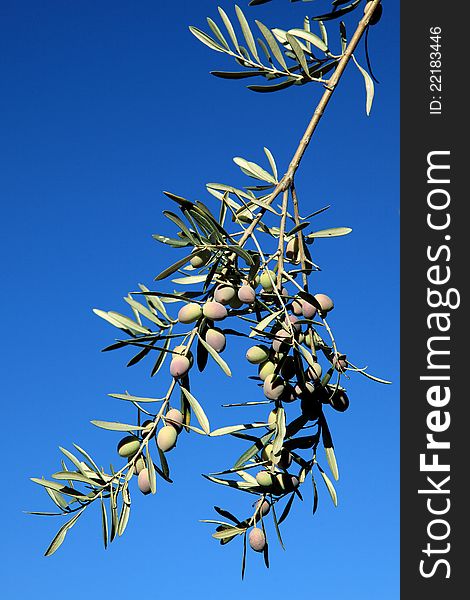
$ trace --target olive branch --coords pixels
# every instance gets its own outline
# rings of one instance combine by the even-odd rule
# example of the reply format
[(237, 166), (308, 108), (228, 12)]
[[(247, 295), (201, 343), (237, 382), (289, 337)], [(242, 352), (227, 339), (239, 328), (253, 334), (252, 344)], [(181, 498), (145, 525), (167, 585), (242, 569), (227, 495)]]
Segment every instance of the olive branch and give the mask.
[[(382, 7), (379, 0), (369, 0), (353, 35), (348, 41), (343, 21), (339, 28), (341, 53), (332, 53), (324, 23), (356, 10), (361, 0), (348, 3), (335, 0), (330, 13), (305, 20), (303, 29), (270, 29), (259, 21), (255, 22), (262, 37), (256, 41), (248, 21), (238, 6), (235, 10), (241, 35), (220, 7), (219, 14), (226, 33), (210, 18), (207, 22), (214, 37), (192, 26), (189, 30), (208, 47), (233, 58), (244, 71), (214, 71), (214, 75), (230, 79), (259, 76), (278, 82), (267, 86), (247, 86), (254, 91), (273, 91), (312, 82), (325, 88), (285, 173), (280, 178), (274, 155), (265, 147), (267, 168), (237, 156), (233, 162), (255, 183), (241, 189), (225, 184), (207, 183), (207, 190), (220, 204), (217, 214), (200, 201), (193, 202), (170, 192), (164, 194), (176, 205), (178, 213), (166, 209), (162, 214), (177, 228), (176, 238), (156, 233), (153, 239), (185, 253), (174, 263), (164, 268), (154, 279), (158, 282), (169, 279), (185, 291), (151, 290), (143, 285), (124, 299), (131, 309), (133, 318), (117, 312), (94, 309), (96, 314), (124, 333), (103, 351), (132, 347), (137, 349), (128, 366), (154, 355), (150, 376), (156, 376), (169, 358), (170, 384), (162, 398), (139, 397), (126, 392), (109, 395), (134, 406), (137, 413), (135, 423), (93, 420), (95, 427), (125, 434), (116, 450), (126, 463), (117, 470), (100, 468), (88, 452), (74, 443), (74, 453), (62, 447), (61, 469), (48, 478), (32, 478), (45, 490), (58, 511), (31, 514), (68, 517), (45, 552), (50, 556), (60, 547), (70, 529), (91, 504), (100, 504), (104, 547), (126, 530), (131, 510), (131, 488), (134, 477), (142, 494), (156, 494), (158, 477), (172, 483), (167, 456), (184, 430), (208, 437), (232, 436), (250, 444), (231, 467), (204, 476), (211, 481), (255, 496), (250, 517), (239, 519), (226, 509), (213, 507), (224, 520), (203, 520), (217, 526), (213, 535), (222, 545), (243, 536), (242, 577), (245, 571), (247, 540), (252, 549), (263, 554), (267, 567), (269, 562), (265, 517), (271, 513), (277, 537), (283, 546), (280, 526), (289, 514), (296, 498), (302, 501), (301, 487), (310, 475), (313, 487), (315, 512), (319, 501), (315, 473), (322, 479), (335, 506), (338, 498), (333, 483), (316, 459), (320, 441), (334, 481), (340, 477), (332, 438), (325, 414), (327, 406), (344, 413), (350, 403), (343, 382), (353, 371), (380, 383), (389, 383), (354, 365), (338, 348), (328, 317), (335, 304), (325, 293), (311, 293), (308, 276), (319, 269), (308, 248), (317, 240), (346, 235), (352, 231), (347, 226), (310, 231), (311, 220), (324, 212), (328, 207), (302, 217), (294, 179), (316, 129), (351, 59), (358, 67), (366, 83), (366, 109), (369, 114), (375, 90), (370, 76), (357, 62), (354, 53), (368, 26), (379, 21)], [(212, 359), (228, 377), (233, 375), (228, 362), (221, 356), (233, 335), (256, 343), (247, 349), (246, 360), (259, 369), (255, 379), (264, 399), (224, 405), (228, 407), (266, 405), (271, 409), (264, 422), (252, 422), (212, 429), (204, 408), (191, 392), (190, 379), (195, 363), (201, 373)], [(294, 420), (287, 420), (292, 405), (300, 410)], [(311, 31), (311, 22), (319, 23), (319, 36)], [(286, 501), (278, 518), (276, 510), (280, 501)], [(228, 318), (238, 326), (221, 327)], [(253, 7), (271, 0), (252, 0)], [(177, 315), (171, 309), (174, 304), (179, 308)]]

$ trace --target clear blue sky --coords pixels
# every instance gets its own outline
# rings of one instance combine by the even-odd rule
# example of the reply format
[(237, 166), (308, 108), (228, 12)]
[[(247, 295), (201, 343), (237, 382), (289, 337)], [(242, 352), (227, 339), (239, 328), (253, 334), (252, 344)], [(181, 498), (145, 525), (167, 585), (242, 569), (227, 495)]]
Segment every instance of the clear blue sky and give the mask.
[[(0, 585), (6, 598), (62, 598), (64, 590), (70, 600), (105, 594), (119, 599), (146, 589), (147, 597), (240, 598), (240, 594), (269, 589), (303, 598), (386, 600), (398, 598), (399, 486), (399, 71), (398, 2), (385, 2), (384, 20), (369, 36), (373, 63), (380, 82), (371, 118), (364, 114), (365, 96), (362, 77), (351, 65), (303, 162), (297, 184), (305, 214), (330, 203), (331, 210), (317, 218), (316, 229), (346, 224), (355, 232), (344, 239), (319, 241), (311, 249), (324, 270), (316, 276), (318, 287), (336, 299), (331, 321), (342, 349), (372, 371), (395, 382), (386, 388), (355, 375), (349, 383), (350, 411), (330, 416), (341, 476), (337, 486), (340, 505), (335, 509), (321, 484), (319, 512), (311, 518), (311, 490), (283, 527), (287, 551), (280, 550), (271, 528), (271, 570), (265, 571), (261, 557), (250, 553), (245, 584), (240, 581), (241, 544), (237, 541), (221, 548), (211, 537), (211, 529), (197, 520), (214, 517), (213, 504), (240, 511), (245, 498), (205, 481), (199, 474), (223, 468), (241, 450), (241, 444), (186, 436), (170, 456), (175, 485), (161, 484), (156, 497), (135, 496), (133, 513), (125, 536), (103, 551), (98, 511), (93, 510), (72, 530), (60, 551), (49, 560), (41, 556), (60, 523), (54, 519), (24, 516), (22, 510), (50, 510), (46, 494), (27, 479), (57, 471), (60, 445), (71, 446), (72, 440), (93, 451), (102, 465), (114, 459), (118, 435), (93, 429), (89, 419), (130, 419), (132, 412), (105, 394), (127, 390), (138, 395), (156, 394), (165, 382), (150, 380), (148, 362), (126, 370), (127, 353), (99, 354), (114, 338), (115, 330), (92, 314), (93, 307), (124, 311), (123, 297), (140, 282), (148, 284), (171, 256), (150, 234), (171, 229), (160, 216), (169, 203), (161, 193), (165, 189), (190, 198), (209, 200), (203, 185), (209, 181), (245, 184), (231, 158), (237, 155), (260, 161), (264, 145), (273, 151), (281, 168), (287, 164), (319, 95), (309, 86), (269, 95), (256, 95), (239, 82), (216, 80), (207, 71), (234, 67), (229, 59), (202, 46), (186, 29), (189, 24), (204, 26), (204, 16), (216, 16), (216, 2), (124, 1), (3, 1), (0, 10), (1, 120), (0, 169), (2, 269), (3, 413), (2, 565), (5, 569)], [(221, 401), (235, 401), (253, 394), (253, 383), (241, 376), (230, 381), (209, 369), (194, 388), (216, 427), (246, 418), (220, 408)], [(304, 16), (329, 2), (291, 4), (286, 0), (275, 1), (245, 13), (274, 27), (300, 27)], [(222, 4), (233, 15), (232, 3)]]

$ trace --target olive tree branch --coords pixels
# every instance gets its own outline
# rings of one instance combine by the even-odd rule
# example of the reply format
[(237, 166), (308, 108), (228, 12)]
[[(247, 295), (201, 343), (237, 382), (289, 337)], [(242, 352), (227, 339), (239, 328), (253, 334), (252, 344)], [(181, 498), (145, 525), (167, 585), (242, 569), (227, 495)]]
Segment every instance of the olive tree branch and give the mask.
[[(369, 4), (368, 9), (358, 24), (356, 30), (337, 65), (331, 77), (325, 85), (325, 90), (302, 137), (286, 172), (274, 189), (264, 202), (270, 206), (279, 194), (289, 188), (293, 182), (295, 174), (299, 167), (303, 157), (314, 133), (326, 109), (333, 94), (336, 89), (347, 66), (352, 56), (368, 26), (370, 20), (375, 11), (380, 4), (382, 0), (372, 0)], [(267, 208), (262, 208), (256, 216), (239, 241), (240, 246), (243, 246), (266, 212)]]

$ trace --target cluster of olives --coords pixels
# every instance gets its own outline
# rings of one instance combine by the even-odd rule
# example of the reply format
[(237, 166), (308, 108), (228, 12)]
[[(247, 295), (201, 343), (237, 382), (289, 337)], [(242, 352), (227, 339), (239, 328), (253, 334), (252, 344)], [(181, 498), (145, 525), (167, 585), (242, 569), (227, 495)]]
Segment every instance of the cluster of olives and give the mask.
[[(214, 326), (214, 322), (221, 322), (228, 316), (230, 308), (237, 309), (244, 304), (250, 305), (254, 303), (256, 298), (255, 288), (246, 283), (237, 288), (230, 284), (220, 284), (215, 288), (213, 299), (207, 301), (202, 305), (196, 302), (190, 302), (184, 305), (178, 312), (178, 321), (183, 324), (189, 324), (197, 322), (201, 317), (205, 317), (212, 324), (205, 330), (204, 337), (205, 341), (218, 353), (224, 352), (226, 345), (226, 336), (220, 329)], [(192, 366), (192, 359), (190, 355), (173, 357), (170, 369), (172, 376), (179, 378), (184, 376)], [(173, 351), (178, 354), (184, 354), (185, 346), (178, 346)]]
[[(311, 361), (306, 372), (307, 383), (292, 385), (288, 382), (296, 376), (296, 361), (289, 353), (294, 344), (294, 340), (301, 344), (305, 343), (309, 348), (313, 346), (311, 333), (304, 334), (298, 317), (302, 315), (305, 319), (312, 319), (319, 309), (322, 316), (333, 309), (334, 303), (328, 296), (318, 293), (315, 297), (318, 307), (300, 298), (295, 298), (291, 306), (293, 314), (289, 314), (282, 326), (278, 324), (273, 327), (271, 347), (264, 345), (257, 345), (248, 349), (246, 357), (249, 362), (258, 365), (258, 376), (263, 382), (263, 390), (266, 397), (274, 401), (281, 400), (285, 402), (291, 402), (304, 395), (312, 394), (322, 375), (321, 365), (317, 362)], [(335, 366), (339, 370), (344, 371), (347, 365), (344, 355), (337, 357)]]
[[(183, 427), (183, 414), (178, 410), (171, 407), (163, 418), (165, 424), (160, 429), (157, 435), (156, 442), (159, 449), (163, 452), (167, 452), (174, 448), (177, 442), (177, 438)], [(140, 450), (142, 439), (132, 434), (121, 439), (118, 445), (117, 450), (119, 455), (131, 461)], [(134, 462), (135, 473), (138, 477), (138, 486), (140, 491), (145, 495), (149, 494), (151, 490), (148, 468), (147, 469), (144, 457), (141, 454)], [(147, 420), (142, 425), (142, 438), (147, 438), (154, 425), (153, 421)]]

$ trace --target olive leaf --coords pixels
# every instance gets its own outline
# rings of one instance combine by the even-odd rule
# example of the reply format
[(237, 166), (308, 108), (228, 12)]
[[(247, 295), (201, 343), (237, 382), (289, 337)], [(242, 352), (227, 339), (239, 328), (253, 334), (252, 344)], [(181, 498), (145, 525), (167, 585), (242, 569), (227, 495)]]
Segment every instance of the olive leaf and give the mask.
[(242, 29), (243, 34), (247, 43), (249, 49), (254, 57), (258, 62), (260, 61), (255, 42), (253, 35), (247, 20), (242, 10), (236, 5), (235, 8), (236, 13)]
[(369, 74), (364, 68), (360, 66), (353, 54), (352, 57), (357, 67), (363, 76), (365, 84), (366, 92), (366, 113), (369, 117), (370, 114), (374, 97), (375, 88), (374, 83), (372, 78)]
[(352, 229), (347, 227), (334, 227), (336, 228), (331, 228), (317, 231), (309, 234), (305, 237), (312, 239), (313, 238), (324, 238), (344, 236), (352, 232)]
[(103, 536), (103, 541), (105, 549), (107, 548), (108, 542), (109, 529), (108, 528), (108, 520), (106, 508), (102, 495), (100, 495), (101, 505), (102, 526)]
[(279, 63), (282, 68), (288, 71), (288, 68), (284, 57), (282, 52), (276, 39), (270, 30), (264, 24), (259, 21), (255, 21), (257, 25), (265, 39), (273, 55)]
[(338, 481), (339, 477), (339, 473), (335, 454), (334, 449), (333, 447), (325, 447), (325, 452), (328, 463), (331, 471), (335, 480)]
[(232, 376), (232, 373), (228, 365), (222, 357), (198, 334), (199, 341), (227, 376)]
[[(348, 13), (352, 11), (360, 4), (361, 0), (355, 0), (351, 4), (341, 9), (332, 11), (332, 12), (312, 17), (313, 20), (317, 20), (326, 21), (335, 19), (339, 18)], [(332, 5), (335, 5), (334, 1)]]
[(190, 26), (189, 29), (197, 39), (210, 48), (216, 51), (220, 52), (224, 52), (224, 47), (215, 42), (211, 37), (201, 30), (193, 26)]
[(233, 160), (240, 168), (244, 173), (256, 179), (270, 183), (275, 184), (277, 183), (276, 179), (264, 169), (255, 163), (246, 160), (240, 157), (235, 157)]
[(273, 320), (278, 318), (280, 314), (284, 313), (284, 309), (279, 310), (268, 315), (257, 324), (252, 330), (249, 336), (250, 338), (255, 336), (264, 331), (267, 327)]
[(108, 393), (108, 396), (118, 399), (130, 402), (146, 403), (150, 403), (161, 402), (163, 399), (133, 396), (126, 392), (125, 394)]
[(66, 523), (62, 526), (54, 537), (46, 551), (44, 556), (49, 556), (55, 553), (58, 549), (65, 539), (67, 533), (73, 526), (78, 520), (81, 515), (85, 509), (84, 507)]
[(140, 426), (125, 424), (117, 422), (112, 422), (96, 420), (92, 420), (91, 423), (97, 427), (108, 430), (115, 431), (130, 432), (136, 430), (141, 430), (144, 428)]
[(317, 466), (323, 479), (325, 483), (332, 500), (336, 508), (338, 504), (337, 494), (335, 489), (331, 481), (326, 474), (322, 468), (317, 464)]
[(209, 421), (202, 407), (196, 399), (186, 388), (182, 386), (181, 389), (182, 392), (189, 403), (197, 419), (203, 430), (205, 434), (210, 434), (210, 428)]

